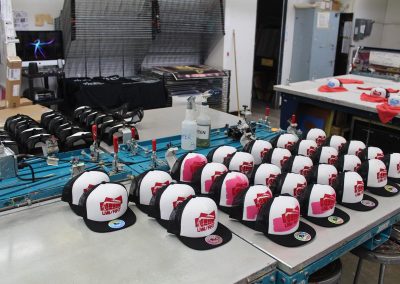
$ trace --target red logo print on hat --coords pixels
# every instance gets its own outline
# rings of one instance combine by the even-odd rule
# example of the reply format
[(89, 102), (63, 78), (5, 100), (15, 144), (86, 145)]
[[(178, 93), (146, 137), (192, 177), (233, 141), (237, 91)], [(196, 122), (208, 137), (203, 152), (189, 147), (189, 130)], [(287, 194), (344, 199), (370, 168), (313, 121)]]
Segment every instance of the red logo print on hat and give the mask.
[(304, 167), (301, 171), (300, 169), (300, 174), (306, 177), (308, 176), (311, 170), (311, 167), (309, 166), (304, 166)]
[(248, 187), (249, 185), (248, 181), (241, 178), (243, 177), (239, 176), (235, 176), (235, 177), (227, 181), (226, 182), (226, 204), (228, 205), (232, 205), (233, 201), (237, 194), (238, 194)]
[(358, 164), (354, 167), (354, 171), (357, 172), (361, 166), (361, 164), (360, 163), (356, 163)]
[(400, 161), (397, 165), (397, 172), (400, 173)]
[(328, 159), (328, 164), (333, 165), (337, 162), (338, 156), (334, 155), (330, 155), (332, 156)]
[(164, 186), (167, 186), (171, 183), (168, 181), (164, 181), (166, 182), (156, 182), (152, 188), (151, 186), (151, 190), (153, 197), (157, 192), (158, 190)]
[(247, 218), (253, 220), (255, 220), (257, 216), (260, 209), (261, 209), (262, 205), (266, 203), (272, 196), (270, 192), (264, 192), (266, 193), (261, 193), (257, 194), (255, 199), (254, 200), (255, 205), (248, 206), (246, 209)]
[(84, 194), (85, 193), (92, 189), (92, 187), (93, 189), (95, 185), (89, 184), (88, 187), (83, 190)]
[(316, 151), (316, 147), (310, 146), (307, 150), (307, 155), (310, 156), (314, 155)]
[(283, 156), (283, 157), (280, 162), (281, 167), (283, 167), (285, 163), (289, 160), (290, 157), (286, 156)]
[(211, 179), (205, 181), (205, 192), (209, 192), (212, 185), (216, 178), (226, 173), (226, 171), (215, 171), (213, 175), (212, 174)]
[(212, 211), (212, 212), (208, 214), (206, 213), (201, 213), (198, 218), (195, 218), (195, 225), (197, 229), (197, 232), (202, 232), (213, 228), (215, 225), (216, 214), (215, 211)]
[(320, 202), (313, 202), (311, 205), (313, 214), (321, 214), (334, 208), (336, 203), (336, 194), (331, 194), (333, 195), (327, 194), (326, 194), (318, 201)]
[(288, 141), (284, 146), (285, 149), (290, 150), (293, 148), (294, 144), (292, 141)]
[(180, 204), (186, 200), (188, 198), (192, 196), (191, 194), (190, 196), (186, 197), (178, 197), (173, 203), (173, 207), (174, 209)]
[(245, 174), (247, 174), (251, 172), (253, 168), (254, 167), (253, 162), (243, 162), (239, 167), (239, 171)]
[(261, 150), (263, 151), (260, 152), (260, 158), (262, 158), (268, 153), (270, 149), (269, 148), (265, 148)]
[(108, 215), (117, 213), (121, 210), (122, 200), (122, 196), (118, 196), (117, 198), (112, 198), (106, 197), (104, 201), (105, 202), (100, 202), (100, 210), (102, 211), (102, 215)]
[(294, 208), (287, 208), (285, 213), (281, 215), (281, 217), (273, 219), (273, 227), (275, 232), (284, 232), (288, 231), (292, 229), (297, 225), (299, 221), (300, 215), (299, 207), (297, 206)]
[(360, 148), (356, 151), (355, 155), (359, 157), (359, 156), (363, 150), (364, 149)]
[(200, 156), (197, 155), (190, 159), (188, 159), (186, 160), (184, 165), (183, 172), (183, 176), (182, 180), (187, 182), (191, 182), (192, 180), (193, 175), (196, 171), (198, 169), (203, 166), (208, 162)]
[(385, 168), (381, 168), (377, 174), (377, 178), (378, 182), (385, 182), (383, 181), (387, 180), (387, 170)]
[(357, 183), (354, 187), (354, 191), (356, 197), (357, 196), (363, 195), (364, 191), (364, 182), (362, 181), (357, 181)]
[(383, 153), (377, 153), (375, 159), (382, 160), (383, 160), (384, 156)]
[(328, 182), (330, 186), (332, 186), (336, 180), (337, 178), (337, 174), (333, 174), (329, 176)]
[(296, 187), (293, 191), (294, 197), (296, 197), (300, 196), (303, 192), (307, 185), (306, 183), (298, 183)]
[(317, 145), (320, 146), (323, 144), (324, 144), (324, 143), (326, 139), (326, 137), (322, 136), (318, 136), (316, 140)]
[(266, 178), (266, 185), (269, 186), (273, 185), (275, 181), (278, 176), (279, 175), (273, 174), (270, 175), (270, 176)]

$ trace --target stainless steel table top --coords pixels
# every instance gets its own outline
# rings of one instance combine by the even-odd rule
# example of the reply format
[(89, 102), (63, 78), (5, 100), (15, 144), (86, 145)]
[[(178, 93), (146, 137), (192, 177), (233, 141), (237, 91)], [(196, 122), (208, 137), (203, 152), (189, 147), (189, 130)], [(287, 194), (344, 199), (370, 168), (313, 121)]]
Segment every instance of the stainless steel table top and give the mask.
[(301, 247), (293, 248), (287, 248), (274, 243), (264, 236), (263, 234), (250, 229), (239, 222), (229, 218), (227, 214), (220, 214), (220, 221), (229, 228), (236, 234), (267, 253), (278, 261), (278, 268), (290, 275), (295, 273), (319, 259), (325, 256), (341, 246), (364, 233), (383, 222), (391, 217), (400, 213), (400, 194), (394, 197), (380, 197), (370, 194), (379, 201), (379, 206), (370, 212), (358, 212), (338, 206), (349, 214), (351, 218), (349, 222), (337, 228), (324, 228), (308, 222), (317, 232), (316, 238), (308, 244)]
[(186, 247), (173, 235), (168, 234), (155, 220), (149, 218), (131, 205), (137, 217), (136, 224), (124, 230), (110, 233), (94, 233), (87, 228), (82, 218), (75, 215), (66, 203), (54, 200), (45, 204), (34, 205), (34, 208), (26, 208), (18, 212), (7, 212), (0, 217), (0, 267), (1, 283), (108, 283), (231, 283), (243, 280), (248, 277), (264, 275), (274, 269), (277, 262), (263, 252), (234, 235), (230, 242), (216, 249), (207, 251), (197, 251)]

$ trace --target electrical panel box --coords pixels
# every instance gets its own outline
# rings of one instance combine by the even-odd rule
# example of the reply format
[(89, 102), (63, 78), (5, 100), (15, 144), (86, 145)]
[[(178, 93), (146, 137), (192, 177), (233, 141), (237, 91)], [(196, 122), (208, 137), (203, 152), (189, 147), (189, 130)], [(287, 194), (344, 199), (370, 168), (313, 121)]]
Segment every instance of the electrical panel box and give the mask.
[(333, 76), (334, 72), (336, 52), (340, 17), (339, 13), (328, 11), (324, 11), (312, 8), (307, 9), (296, 9), (293, 44), (291, 71), (290, 78), (290, 82), (296, 82), (316, 79)]

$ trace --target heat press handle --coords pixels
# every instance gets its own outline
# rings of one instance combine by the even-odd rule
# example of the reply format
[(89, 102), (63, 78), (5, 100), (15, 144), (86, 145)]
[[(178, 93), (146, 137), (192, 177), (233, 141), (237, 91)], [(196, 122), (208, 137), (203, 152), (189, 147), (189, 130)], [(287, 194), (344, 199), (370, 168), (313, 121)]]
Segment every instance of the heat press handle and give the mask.
[(157, 144), (156, 139), (153, 139), (152, 142), (152, 151), (155, 152), (157, 151)]
[(118, 136), (114, 135), (113, 138), (114, 153), (118, 153), (119, 147), (118, 140)]
[(270, 107), (266, 107), (265, 112), (265, 116), (268, 117), (270, 116)]
[(96, 142), (98, 137), (97, 134), (97, 125), (93, 124), (95, 125), (92, 125), (92, 133), (93, 141)]
[(136, 135), (136, 130), (133, 126), (131, 129), (131, 138), (134, 139), (135, 139)]
[(291, 123), (294, 124), (296, 123), (296, 116), (294, 113), (291, 118)]

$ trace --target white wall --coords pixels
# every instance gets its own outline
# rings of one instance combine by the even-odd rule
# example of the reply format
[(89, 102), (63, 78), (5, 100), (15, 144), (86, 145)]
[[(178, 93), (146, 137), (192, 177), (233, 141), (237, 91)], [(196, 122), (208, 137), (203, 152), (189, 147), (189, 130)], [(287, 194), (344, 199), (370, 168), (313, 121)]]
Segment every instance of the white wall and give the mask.
[(388, 0), (386, 13), (383, 31), (381, 47), (384, 48), (396, 49), (400, 49), (400, 16), (399, 18), (400, 12), (400, 0)]

